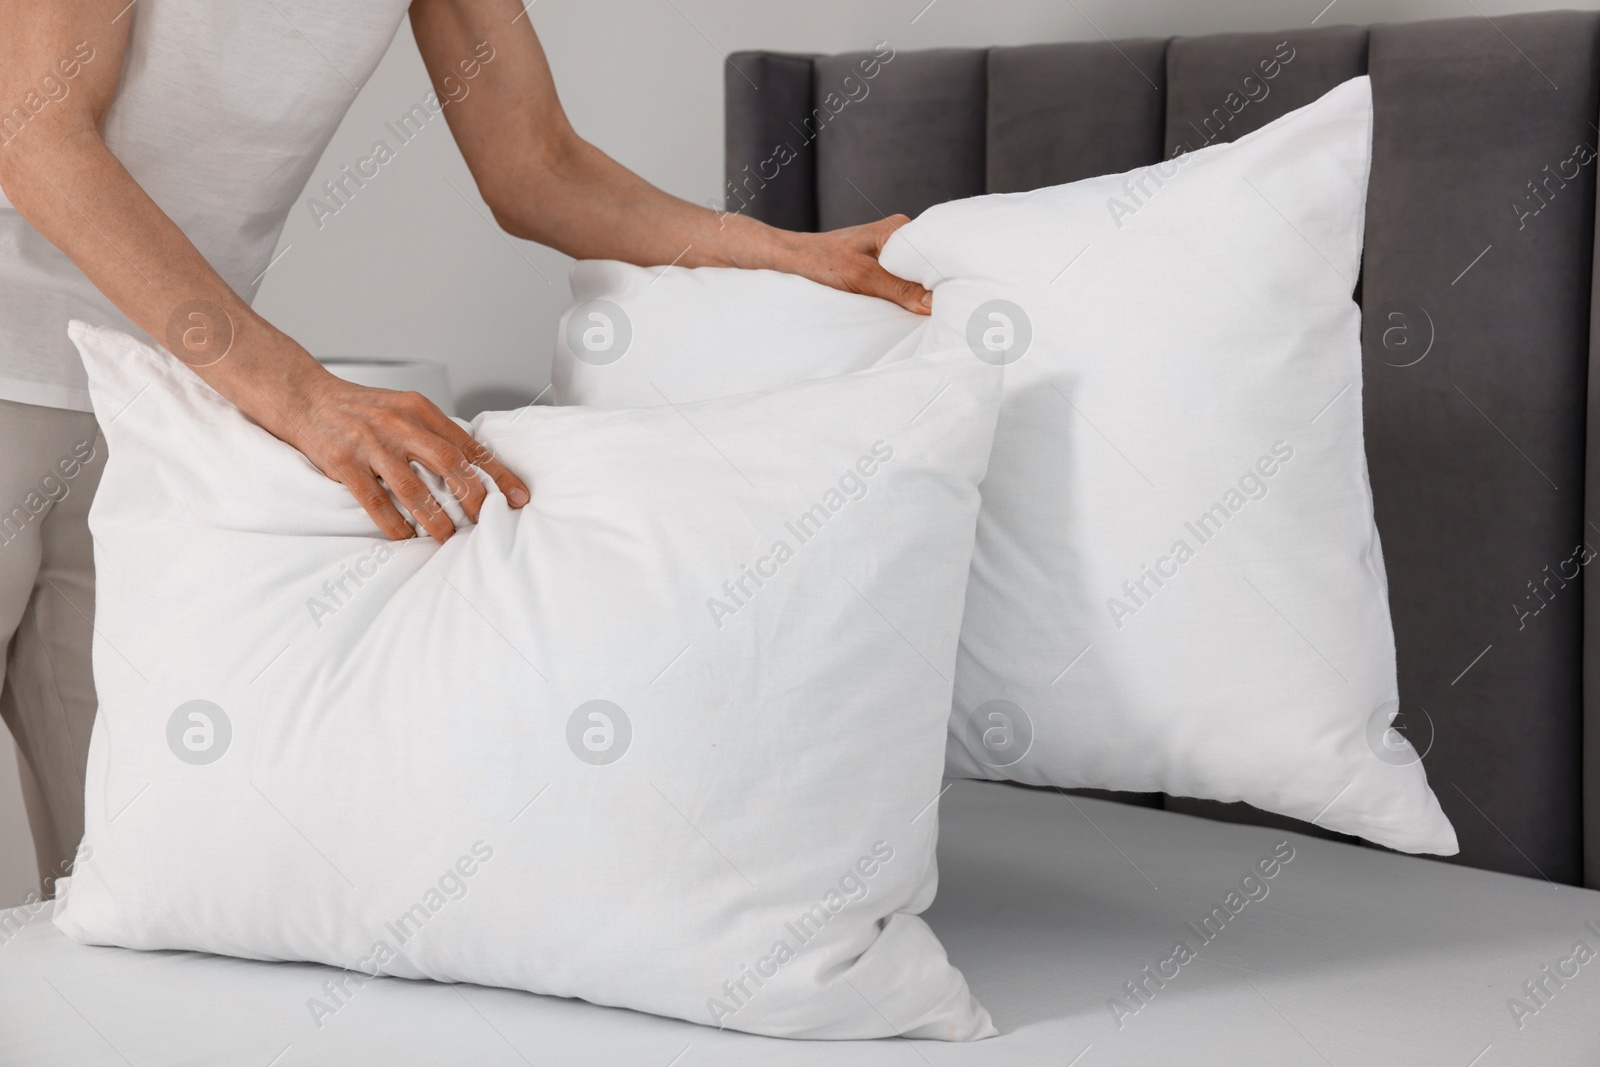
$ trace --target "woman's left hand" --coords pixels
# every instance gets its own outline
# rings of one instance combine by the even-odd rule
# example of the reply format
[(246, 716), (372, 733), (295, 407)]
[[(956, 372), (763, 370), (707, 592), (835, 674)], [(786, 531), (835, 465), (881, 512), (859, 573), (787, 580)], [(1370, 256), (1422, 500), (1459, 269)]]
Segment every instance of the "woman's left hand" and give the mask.
[(904, 215), (892, 215), (877, 222), (820, 233), (789, 233), (792, 243), (783, 269), (840, 290), (883, 298), (917, 314), (930, 314), (932, 294), (918, 283), (897, 277), (879, 265), (878, 256), (891, 235), (910, 220)]

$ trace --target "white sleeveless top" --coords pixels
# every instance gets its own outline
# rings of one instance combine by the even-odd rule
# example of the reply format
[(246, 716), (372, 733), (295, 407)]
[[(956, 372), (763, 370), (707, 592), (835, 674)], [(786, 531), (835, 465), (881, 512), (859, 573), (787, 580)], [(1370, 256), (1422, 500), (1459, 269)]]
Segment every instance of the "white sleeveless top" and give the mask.
[[(221, 0), (139, 0), (120, 17), (134, 20), (118, 93), (106, 120), (104, 139), (131, 174), (240, 296), (250, 301), (268, 264), (283, 223), (344, 114), (390, 45), (410, 0), (277, 0), (236, 4)], [(0, 195), (0, 399), (60, 408), (90, 411), (84, 371), (65, 329), (73, 317), (145, 336), (106, 300), (68, 258), (40, 235)], [(66, 55), (52, 82), (39, 81), (38, 93), (0, 109), (0, 140), (34, 134), (10, 107), (20, 103), (24, 115), (39, 114), (79, 85), (65, 74), (85, 55), (89, 65), (114, 61), (90, 41), (77, 57)], [(135, 249), (119, 250), (136, 264)]]

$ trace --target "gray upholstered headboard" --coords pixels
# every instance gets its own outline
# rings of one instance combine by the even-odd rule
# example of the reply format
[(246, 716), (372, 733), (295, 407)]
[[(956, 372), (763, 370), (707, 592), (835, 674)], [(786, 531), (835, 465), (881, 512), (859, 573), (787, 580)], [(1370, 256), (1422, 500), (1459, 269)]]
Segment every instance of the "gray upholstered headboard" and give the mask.
[[(871, 54), (819, 57), (747, 52), (733, 55), (726, 77), (728, 207), (792, 229), (830, 229), (985, 192), (1018, 191), (1151, 164), (1178, 148), (1234, 139), (1363, 72), (1371, 75), (1377, 111), (1363, 274), (1366, 436), (1376, 510), (1385, 551), (1409, 736), (1426, 751), (1429, 778), (1459, 832), (1464, 864), (1600, 887), (1600, 578), (1585, 610), (1586, 563), (1600, 542), (1600, 498), (1600, 387), (1588, 374), (1600, 333), (1591, 331), (1600, 13), (1556, 12), (1506, 17), (1179, 39), (896, 52), (884, 47), (869, 81), (858, 64)], [(1124, 799), (1221, 817), (1316, 829), (1249, 809), (1179, 798), (1123, 795)]]

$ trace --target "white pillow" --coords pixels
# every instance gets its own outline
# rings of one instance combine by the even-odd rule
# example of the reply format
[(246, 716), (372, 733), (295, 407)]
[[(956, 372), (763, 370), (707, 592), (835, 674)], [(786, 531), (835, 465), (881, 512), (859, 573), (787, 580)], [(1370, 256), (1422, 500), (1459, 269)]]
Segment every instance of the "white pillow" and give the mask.
[(478, 524), (447, 542), (386, 543), (346, 490), (240, 414), (176, 361), (120, 333), (73, 324), (111, 456), (91, 514), (98, 575), (94, 661), (100, 704), (89, 751), (84, 860), (61, 886), (54, 922), (77, 941), (327, 963), (352, 972), (308, 993), (305, 1009), (320, 1026), (376, 974), (510, 986), (771, 1035), (855, 1039), (895, 1034), (964, 1041), (996, 1032), (919, 914), (934, 900), (937, 807), (960, 610), (1000, 383), (965, 352), (726, 401), (626, 412), (541, 408), (481, 415), (472, 429), (534, 488), (520, 513), (492, 494)]
[(652, 406), (725, 396), (861, 370), (911, 353), (927, 320), (884, 300), (837, 290), (794, 275), (765, 270), (718, 268), (643, 268), (613, 261), (578, 261), (569, 276), (575, 300), (561, 318), (552, 368), (551, 396), (554, 403), (610, 407)]
[[(934, 290), (933, 321), (884, 358), (963, 345), (1006, 368), (1005, 398), (982, 513), (956, 682), (949, 769), (953, 774), (1244, 801), (1407, 851), (1456, 852), (1456, 840), (1407, 741), (1389, 722), (1399, 706), (1382, 555), (1373, 521), (1362, 437), (1359, 309), (1350, 298), (1360, 260), (1371, 133), (1370, 83), (1363, 76), (1248, 136), (1145, 169), (1027, 193), (980, 197), (936, 206), (890, 238), (882, 265)], [(563, 401), (609, 406), (661, 403), (652, 380), (677, 403), (723, 394), (722, 381), (737, 375), (742, 388), (770, 387), (831, 369), (819, 352), (869, 352), (881, 337), (842, 338), (857, 327), (763, 305), (793, 355), (754, 364), (740, 347), (710, 343), (589, 370)], [(743, 274), (692, 272), (706, 281), (671, 302), (628, 305), (636, 333), (713, 335)], [(1186, 528), (1216, 503), (1229, 509), (1225, 531), (1201, 538)], [(1176, 567), (1170, 550), (1182, 539), (1194, 557)], [(991, 300), (1021, 306), (1005, 319)], [(1145, 578), (1147, 565), (1179, 573)]]
[(1361, 259), (1372, 118), (1370, 81), (1361, 76), (1242, 139), (1129, 173), (1019, 194), (987, 196), (936, 206), (894, 235), (881, 256), (886, 269), (935, 288), (933, 317), (921, 350), (969, 344), (979, 358), (1009, 366), (979, 529), (958, 665), (950, 763), (955, 773), (1047, 785), (1142, 790), (1249, 803), (1409, 852), (1455, 853), (1457, 840), (1408, 741), (1389, 726), (1399, 704), (1385, 572), (1372, 507), (1363, 445), (1360, 310), (1351, 298)]

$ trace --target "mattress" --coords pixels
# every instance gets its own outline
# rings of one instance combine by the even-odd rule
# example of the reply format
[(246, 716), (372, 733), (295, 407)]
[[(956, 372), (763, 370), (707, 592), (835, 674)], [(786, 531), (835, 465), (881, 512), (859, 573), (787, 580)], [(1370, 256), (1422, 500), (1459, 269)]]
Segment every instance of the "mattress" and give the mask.
[(631, 1064), (658, 1067), (720, 1065), (926, 1065), (1054, 1064), (1063, 1067), (1202, 1065), (1591, 1065), (1600, 1063), (1600, 956), (1600, 893), (1260, 828), (995, 783), (957, 782), (942, 798), (939, 899), (927, 917), (1002, 1033), (969, 1046), (905, 1041), (814, 1043), (765, 1039), (616, 1009), (498, 989), (385, 979), (339, 989), (340, 971), (315, 965), (255, 962), (180, 952), (140, 952), (72, 944), (49, 923), (47, 909), (0, 930), (0, 1065), (181, 1065)]

